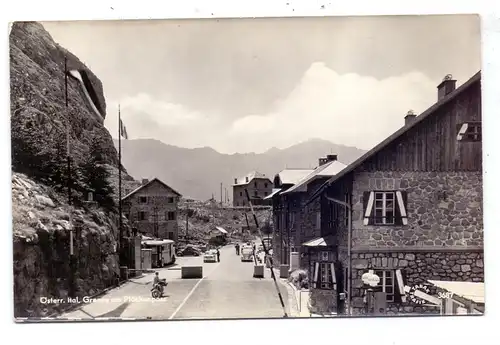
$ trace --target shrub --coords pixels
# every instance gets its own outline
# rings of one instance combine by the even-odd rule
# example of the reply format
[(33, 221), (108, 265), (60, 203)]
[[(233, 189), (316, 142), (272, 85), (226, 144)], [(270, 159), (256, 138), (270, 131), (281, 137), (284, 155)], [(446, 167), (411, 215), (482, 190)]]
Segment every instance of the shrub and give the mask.
[(301, 289), (307, 289), (309, 286), (308, 273), (307, 271), (302, 269), (298, 269), (298, 270), (293, 271), (290, 275), (288, 279), (296, 288)]

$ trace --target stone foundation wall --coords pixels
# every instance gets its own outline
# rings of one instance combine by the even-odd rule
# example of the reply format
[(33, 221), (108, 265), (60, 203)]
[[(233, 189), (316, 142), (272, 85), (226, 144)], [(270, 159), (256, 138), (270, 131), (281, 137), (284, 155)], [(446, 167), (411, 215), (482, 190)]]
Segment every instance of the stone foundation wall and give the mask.
[[(376, 172), (362, 172), (356, 172), (353, 187), (353, 231), (352, 235), (353, 247), (387, 247), (412, 246), (459, 247), (482, 246), (483, 242), (482, 180), (482, 172), (400, 172), (396, 171)], [(407, 192), (407, 200), (408, 224), (403, 226), (387, 226), (363, 225), (363, 192), (378, 190), (399, 190)]]
[[(428, 284), (427, 280), (469, 281), (474, 282), (484, 282), (484, 257), (482, 252), (418, 252), (410, 253), (395, 252), (391, 253), (352, 253), (352, 295), (353, 311), (355, 315), (365, 314), (361, 276), (370, 269), (388, 269), (393, 270), (400, 269), (406, 280), (406, 284), (411, 287), (420, 284)], [(405, 303), (388, 303), (388, 314), (423, 313), (439, 313), (439, 308), (422, 306), (412, 303), (408, 297)], [(435, 289), (429, 286), (431, 296), (436, 294)]]

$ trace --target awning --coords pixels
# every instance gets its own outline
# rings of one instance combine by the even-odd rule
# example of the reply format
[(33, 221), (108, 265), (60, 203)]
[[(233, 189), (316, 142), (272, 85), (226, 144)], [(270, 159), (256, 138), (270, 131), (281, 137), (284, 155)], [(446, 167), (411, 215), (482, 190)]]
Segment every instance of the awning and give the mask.
[(214, 227), (222, 233), (227, 234), (228, 232), (223, 228), (218, 226)]
[(463, 298), (479, 304), (484, 304), (484, 282), (472, 282), (450, 281), (445, 281), (429, 280), (427, 281), (437, 287), (452, 293)]
[(272, 193), (265, 197), (264, 198), (263, 200), (271, 199), (274, 196), (282, 190), (283, 189), (273, 189)]
[(334, 243), (334, 239), (335, 239), (333, 235), (327, 235), (329, 236), (315, 238), (302, 244), (303, 246), (310, 247), (323, 247), (332, 246), (336, 243)]
[(165, 239), (163, 240), (148, 240), (142, 241), (142, 244), (153, 246), (157, 246), (167, 244), (174, 243), (174, 241), (172, 240)]

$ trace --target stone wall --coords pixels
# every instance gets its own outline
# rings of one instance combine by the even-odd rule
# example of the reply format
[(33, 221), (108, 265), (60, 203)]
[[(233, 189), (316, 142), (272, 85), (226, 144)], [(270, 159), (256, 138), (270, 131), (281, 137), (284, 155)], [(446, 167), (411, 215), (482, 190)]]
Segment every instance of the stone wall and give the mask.
[[(364, 313), (363, 293), (361, 275), (371, 269), (384, 269), (393, 270), (400, 269), (406, 281), (406, 285), (411, 287), (420, 284), (428, 284), (427, 280), (469, 281), (474, 282), (484, 282), (484, 257), (482, 252), (434, 252), (416, 252), (368, 253), (352, 253), (352, 301), (355, 316)], [(388, 303), (389, 314), (420, 313), (439, 313), (439, 308), (423, 306), (413, 303), (408, 297), (405, 303)], [(431, 296), (436, 294), (435, 289), (429, 286)]]
[[(353, 247), (381, 247), (420, 246), (463, 248), (468, 247), (482, 247), (483, 243), (482, 180), (482, 172), (399, 172), (395, 171), (379, 172), (361, 172), (356, 172), (353, 187), (353, 231), (352, 235)], [(403, 226), (383, 226), (363, 225), (363, 192), (377, 190), (399, 190), (407, 192), (408, 200), (407, 206), (408, 224)]]

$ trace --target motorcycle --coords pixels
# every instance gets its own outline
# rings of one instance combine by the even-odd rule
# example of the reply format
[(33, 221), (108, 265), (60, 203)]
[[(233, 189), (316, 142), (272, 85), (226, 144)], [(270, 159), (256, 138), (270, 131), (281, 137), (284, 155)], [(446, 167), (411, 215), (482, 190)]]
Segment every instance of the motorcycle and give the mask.
[(163, 296), (164, 288), (167, 286), (166, 279), (161, 279), (158, 283), (154, 284), (151, 290), (151, 294), (153, 298), (157, 299), (162, 297)]

